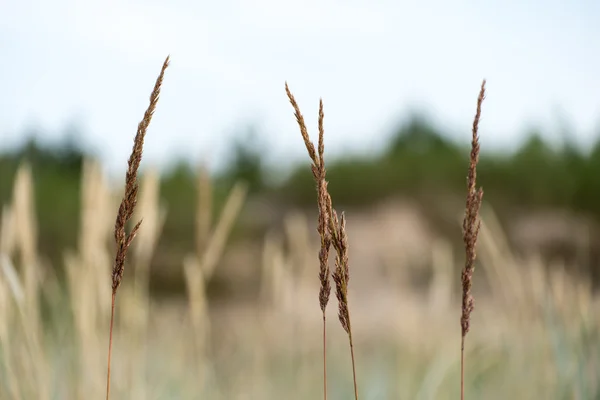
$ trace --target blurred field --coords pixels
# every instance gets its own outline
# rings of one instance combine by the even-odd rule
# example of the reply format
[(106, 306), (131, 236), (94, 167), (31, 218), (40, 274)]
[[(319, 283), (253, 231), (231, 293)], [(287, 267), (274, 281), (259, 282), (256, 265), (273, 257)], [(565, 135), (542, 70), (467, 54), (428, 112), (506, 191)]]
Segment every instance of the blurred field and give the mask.
[[(318, 241), (314, 211), (290, 207), (276, 209), (249, 185), (240, 181), (223, 191), (204, 173), (192, 174), (191, 196), (182, 198), (192, 209), (184, 218), (175, 204), (164, 204), (165, 188), (157, 174), (149, 170), (142, 177), (138, 217), (143, 216), (145, 222), (132, 250), (119, 296), (113, 359), (112, 399), (318, 399), (322, 393), (321, 317), (318, 304)], [(98, 165), (88, 159), (83, 163), (77, 202), (78, 228), (62, 234), (74, 237), (73, 246), (52, 249), (59, 261), (40, 250), (41, 235), (35, 210), (48, 205), (35, 204), (36, 175), (26, 164), (19, 167), (3, 210), (0, 243), (0, 399), (75, 399), (102, 398), (105, 394), (107, 336), (110, 311), (110, 274), (113, 250), (112, 230), (120, 193), (104, 178)], [(448, 228), (440, 229), (423, 215), (423, 207), (406, 197), (390, 196), (367, 207), (347, 206), (351, 264), (350, 301), (357, 352), (357, 371), (362, 399), (455, 399), (459, 397), (460, 318), (459, 289), (463, 254), (459, 251), (461, 208), (451, 195), (444, 203)], [(489, 204), (485, 204), (474, 288), (476, 304), (466, 355), (467, 397), (474, 399), (600, 399), (600, 306), (589, 275), (588, 247), (568, 261), (548, 256), (541, 246), (532, 244), (515, 251), (515, 237), (522, 243), (554, 229), (523, 217), (507, 237)], [(332, 296), (328, 319), (330, 399), (346, 399), (352, 397), (351, 370), (345, 334), (336, 321), (336, 299)], [(174, 249), (163, 246), (174, 218), (186, 226), (189, 235)], [(177, 281), (173, 276), (182, 277), (185, 286), (174, 284), (170, 296), (160, 289)], [(581, 226), (568, 235), (591, 237)], [(541, 220), (557, 220), (551, 214)]]

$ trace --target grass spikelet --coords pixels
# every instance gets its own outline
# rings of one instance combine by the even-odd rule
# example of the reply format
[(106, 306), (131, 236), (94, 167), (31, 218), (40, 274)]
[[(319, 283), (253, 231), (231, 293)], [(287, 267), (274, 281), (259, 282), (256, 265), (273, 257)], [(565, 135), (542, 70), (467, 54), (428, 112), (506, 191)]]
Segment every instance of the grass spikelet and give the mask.
[(137, 174), (142, 157), (143, 147), (145, 136), (158, 102), (165, 71), (169, 64), (169, 57), (167, 57), (164, 62), (150, 97), (150, 104), (145, 112), (142, 120), (138, 125), (133, 147), (128, 163), (128, 168), (126, 173), (125, 192), (120, 205), (116, 219), (115, 226), (115, 240), (117, 245), (117, 249), (112, 274), (112, 295), (108, 358), (106, 399), (110, 399), (110, 373), (112, 346), (112, 337), (116, 294), (122, 280), (124, 271), (124, 264), (128, 249), (140, 228), (142, 220), (138, 221), (129, 234), (126, 234), (125, 229), (127, 223), (133, 215), (137, 201), (138, 185), (137, 178)]
[(343, 213), (339, 221), (335, 211), (332, 206), (332, 201), (327, 189), (326, 172), (324, 160), (324, 118), (323, 103), (320, 99), (318, 125), (319, 132), (318, 151), (310, 140), (304, 119), (297, 103), (286, 82), (285, 87), (287, 96), (294, 110), (297, 123), (308, 153), (312, 161), (311, 169), (317, 186), (318, 221), (317, 229), (321, 239), (321, 247), (319, 253), (319, 261), (320, 265), (319, 276), (321, 284), (319, 295), (319, 302), (323, 317), (323, 363), (324, 385), (324, 398), (327, 399), (326, 334), (326, 315), (325, 310), (328, 303), (331, 290), (329, 278), (331, 273), (328, 264), (329, 252), (332, 244), (337, 253), (336, 260), (336, 268), (333, 274), (333, 278), (336, 285), (336, 295), (339, 301), (339, 318), (343, 328), (348, 334), (352, 359), (353, 375), (355, 398), (358, 399), (354, 353), (348, 304), (347, 285), (349, 278), (347, 247), (347, 240), (345, 228), (345, 218)]
[(483, 80), (477, 102), (477, 107), (472, 128), (472, 138), (470, 160), (467, 181), (467, 195), (464, 220), (463, 223), (463, 238), (466, 254), (465, 264), (462, 274), (462, 303), (461, 326), (461, 400), (464, 399), (464, 355), (465, 339), (470, 327), (470, 316), (474, 308), (474, 301), (471, 294), (472, 278), (475, 265), (477, 240), (481, 224), (479, 217), (479, 211), (481, 206), (483, 194), (483, 190), (476, 187), (476, 169), (479, 158), (479, 153), (480, 149), (479, 144), (478, 129), (481, 113), (481, 106), (485, 97), (485, 80)]

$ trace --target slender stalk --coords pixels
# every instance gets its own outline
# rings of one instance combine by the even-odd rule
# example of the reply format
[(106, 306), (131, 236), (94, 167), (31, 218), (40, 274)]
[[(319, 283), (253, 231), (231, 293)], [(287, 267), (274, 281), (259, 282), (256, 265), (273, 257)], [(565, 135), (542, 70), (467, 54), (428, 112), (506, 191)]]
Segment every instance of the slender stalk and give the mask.
[(115, 305), (116, 295), (116, 291), (113, 291), (112, 295), (111, 310), (110, 326), (109, 335), (108, 359), (107, 374), (107, 383), (106, 396), (106, 400), (109, 400), (110, 394), (110, 386), (111, 366), (112, 344), (113, 333), (114, 317)]
[(353, 374), (353, 382), (354, 386), (355, 400), (358, 400), (358, 390), (357, 385), (356, 370), (355, 363), (354, 348), (351, 330), (350, 328), (348, 333), (350, 346), (352, 364)]
[[(325, 311), (328, 302), (331, 289), (329, 280), (331, 272), (328, 266), (329, 247), (333, 246), (337, 254), (335, 262), (336, 268), (332, 275), (336, 288), (336, 296), (338, 300), (338, 315), (340, 323), (348, 335), (350, 346), (352, 362), (355, 400), (358, 400), (358, 393), (353, 342), (352, 337), (348, 304), (349, 263), (348, 254), (348, 244), (345, 226), (345, 217), (343, 212), (340, 219), (333, 208), (331, 198), (327, 189), (326, 172), (324, 160), (324, 121), (323, 101), (319, 101), (319, 135), (318, 150), (310, 140), (304, 119), (295, 99), (286, 83), (285, 87), (288, 98), (295, 112), (295, 116), (308, 153), (313, 163), (311, 167), (317, 185), (319, 217), (318, 222), (318, 229), (321, 239), (321, 249), (319, 253), (321, 290), (319, 294), (320, 306), (323, 313), (324, 331), (323, 335), (324, 339), (324, 377), (326, 381), (326, 374)], [(326, 399), (326, 382), (324, 387)]]
[(318, 147), (316, 150), (314, 145), (310, 140), (306, 126), (298, 105), (286, 82), (285, 88), (288, 98), (295, 112), (295, 116), (302, 136), (309, 155), (313, 163), (311, 167), (317, 188), (318, 222), (317, 230), (321, 240), (321, 245), (318, 257), (320, 266), (319, 271), (319, 277), (321, 285), (319, 293), (319, 302), (323, 317), (323, 353), (324, 399), (327, 400), (326, 351), (326, 309), (331, 291), (330, 278), (331, 273), (328, 264), (329, 253), (332, 242), (332, 238), (336, 239), (335, 229), (330, 229), (331, 222), (331, 200), (327, 190), (326, 171), (324, 157), (324, 113), (322, 99), (319, 103), (319, 117), (318, 122), (319, 134)]
[(127, 252), (141, 225), (142, 220), (138, 221), (127, 235), (125, 228), (134, 213), (137, 202), (138, 186), (137, 175), (142, 157), (144, 140), (148, 128), (157, 105), (165, 71), (169, 64), (168, 55), (164, 62), (149, 99), (149, 105), (145, 112), (142, 120), (138, 125), (131, 154), (128, 161), (128, 166), (125, 179), (125, 191), (116, 217), (114, 235), (117, 248), (112, 273), (112, 290), (111, 313), (109, 336), (108, 363), (107, 370), (107, 385), (106, 400), (110, 399), (110, 375), (112, 348), (112, 343), (116, 295), (117, 291), (122, 282)]
[(338, 299), (338, 316), (341, 324), (348, 336), (352, 362), (354, 390), (355, 394), (355, 400), (358, 400), (358, 393), (355, 362), (354, 349), (350, 318), (348, 296), (349, 269), (348, 246), (345, 217), (344, 213), (341, 214), (341, 219), (339, 219), (334, 209), (330, 206), (332, 215), (331, 224), (332, 237), (334, 237), (333, 244), (337, 254), (335, 263), (336, 267), (333, 274), (333, 278), (336, 288), (336, 296)]
[(324, 311), (323, 313), (323, 368), (324, 400), (327, 400), (327, 373), (326, 352), (326, 315)]
[(477, 102), (477, 108), (472, 127), (472, 137), (470, 158), (467, 181), (467, 194), (465, 210), (465, 214), (463, 222), (463, 239), (465, 246), (465, 265), (462, 271), (462, 301), (461, 324), (461, 400), (464, 400), (464, 354), (465, 340), (470, 328), (470, 316), (474, 309), (474, 300), (471, 292), (473, 272), (475, 268), (476, 252), (476, 246), (481, 224), (479, 216), (479, 211), (482, 203), (483, 191), (481, 188), (477, 188), (476, 181), (477, 172), (476, 168), (479, 160), (479, 156), (480, 148), (479, 144), (478, 129), (481, 113), (481, 106), (485, 97), (485, 87), (486, 81), (483, 80)]
[(464, 349), (465, 337), (463, 336), (461, 340), (461, 395), (460, 400), (464, 400)]

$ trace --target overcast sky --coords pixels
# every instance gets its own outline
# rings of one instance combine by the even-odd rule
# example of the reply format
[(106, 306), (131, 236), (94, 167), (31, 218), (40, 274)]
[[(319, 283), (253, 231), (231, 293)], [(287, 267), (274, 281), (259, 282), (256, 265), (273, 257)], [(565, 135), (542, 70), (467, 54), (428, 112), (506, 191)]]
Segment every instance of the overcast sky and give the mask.
[(326, 0), (257, 0), (253, 1), (143, 0), (0, 0), (0, 50), (2, 66), (0, 77), (0, 151), (19, 142), (25, 129), (35, 127), (45, 129), (47, 140), (54, 140), (68, 123), (76, 123), (85, 131), (84, 144), (98, 153), (111, 169), (125, 164), (136, 128), (163, 60), (169, 53), (173, 61), (166, 75), (162, 97), (146, 140), (146, 164), (164, 165), (175, 156), (206, 160), (213, 167), (223, 160), (231, 134), (244, 124), (255, 123), (264, 134), (265, 150), (273, 162), (303, 159), (305, 153), (283, 86), (287, 79), (312, 129), (316, 124), (318, 100), (321, 95), (325, 102), (327, 151), (332, 154), (379, 149), (401, 118), (412, 109), (424, 110), (457, 139), (467, 141), (480, 81), (487, 77), (488, 89), (481, 128), (482, 145), (510, 147), (521, 142), (525, 128), (536, 124), (554, 136), (558, 122), (565, 119), (576, 131), (581, 142), (588, 143), (600, 129), (600, 2), (596, 0), (569, 1), (537, 0), (470, 1)]

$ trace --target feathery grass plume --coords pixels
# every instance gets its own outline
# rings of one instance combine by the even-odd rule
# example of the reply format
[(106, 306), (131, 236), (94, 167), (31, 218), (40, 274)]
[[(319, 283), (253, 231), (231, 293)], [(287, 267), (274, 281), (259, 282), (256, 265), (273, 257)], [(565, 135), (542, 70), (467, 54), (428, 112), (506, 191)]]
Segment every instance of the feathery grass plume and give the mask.
[(13, 358), (14, 346), (11, 342), (10, 328), (12, 324), (13, 308), (13, 301), (17, 302), (25, 296), (19, 292), (21, 292), (17, 274), (12, 264), (10, 257), (16, 245), (16, 241), (14, 217), (11, 207), (7, 205), (2, 208), (2, 212), (0, 226), (0, 346), (3, 350), (3, 355), (1, 364), (5, 372), (5, 385), (12, 398), (22, 398), (16, 366)]
[(12, 254), (16, 247), (16, 234), (15, 219), (14, 210), (8, 205), (4, 205), (1, 210), (0, 231), (0, 253), (9, 256)]
[(109, 336), (108, 363), (107, 370), (107, 382), (106, 399), (108, 400), (110, 396), (110, 373), (112, 346), (112, 337), (116, 294), (122, 280), (124, 271), (124, 264), (128, 249), (140, 228), (141, 224), (141, 220), (135, 225), (129, 234), (126, 234), (125, 227), (127, 223), (133, 215), (137, 200), (138, 185), (137, 180), (137, 174), (141, 160), (145, 135), (150, 123), (158, 102), (161, 87), (166, 69), (169, 64), (169, 55), (164, 62), (150, 97), (149, 106), (145, 112), (142, 120), (138, 125), (133, 147), (128, 163), (128, 168), (126, 173), (125, 192), (118, 211), (115, 224), (115, 240), (117, 245), (117, 249), (112, 274), (112, 289), (111, 318)]
[(262, 255), (261, 298), (265, 303), (266, 308), (271, 311), (288, 313), (291, 305), (290, 294), (293, 292), (291, 264), (284, 254), (282, 239), (280, 233), (273, 230), (266, 233), (264, 240)]
[(347, 241), (345, 229), (345, 218), (342, 213), (341, 224), (332, 206), (332, 201), (327, 189), (326, 172), (324, 160), (324, 115), (322, 98), (319, 103), (319, 110), (318, 127), (319, 131), (318, 152), (310, 140), (304, 119), (297, 103), (286, 82), (285, 87), (286, 93), (295, 113), (296, 119), (308, 153), (313, 163), (311, 167), (317, 188), (317, 200), (319, 213), (317, 229), (321, 239), (321, 247), (319, 253), (320, 270), (319, 275), (321, 286), (319, 294), (319, 301), (323, 316), (323, 351), (324, 385), (324, 398), (327, 399), (326, 370), (326, 315), (325, 310), (328, 303), (331, 290), (329, 278), (330, 274), (328, 262), (330, 248), (332, 244), (337, 253), (336, 262), (336, 269), (333, 276), (336, 287), (336, 292), (339, 302), (339, 319), (349, 338), (352, 360), (355, 397), (358, 399), (353, 345), (347, 296), (348, 270)]
[(314, 278), (313, 273), (313, 267), (312, 258), (310, 255), (313, 249), (310, 243), (310, 230), (308, 222), (304, 214), (293, 210), (284, 217), (284, 228), (289, 248), (289, 256), (293, 266), (294, 272), (297, 278), (298, 286), (301, 286), (306, 280), (308, 274), (310, 275), (310, 279)]
[[(80, 230), (78, 236), (78, 252), (81, 260), (78, 264), (90, 270), (90, 278), (93, 284), (91, 289), (96, 299), (97, 319), (96, 326), (104, 326), (109, 319), (110, 313), (110, 302), (111, 290), (106, 290), (107, 280), (111, 280), (111, 270), (112, 266), (111, 255), (106, 245), (114, 233), (114, 221), (111, 221), (114, 209), (121, 200), (113, 194), (100, 165), (97, 161), (85, 159), (81, 177), (81, 209)], [(95, 326), (93, 331), (99, 330)], [(89, 313), (90, 309), (84, 312)]]
[(44, 336), (43, 326), (40, 318), (41, 314), (40, 305), (41, 279), (39, 258), (37, 253), (38, 245), (38, 230), (35, 212), (35, 202), (34, 185), (31, 166), (26, 163), (19, 166), (15, 179), (14, 185), (12, 210), (14, 210), (15, 245), (20, 257), (20, 268), (22, 284), (24, 291), (24, 303), (20, 312), (31, 357), (31, 361), (35, 368), (37, 387), (37, 396), (42, 400), (48, 398), (49, 373), (45, 351), (43, 346)]
[(333, 244), (337, 254), (335, 262), (336, 269), (333, 273), (333, 277), (336, 287), (336, 296), (338, 300), (339, 309), (338, 314), (339, 319), (342, 326), (348, 335), (351, 354), (353, 373), (353, 378), (355, 397), (358, 400), (358, 393), (356, 377), (355, 361), (353, 341), (348, 302), (349, 265), (348, 252), (348, 246), (346, 230), (346, 220), (343, 212), (339, 220), (336, 211), (332, 209), (332, 216), (333, 226), (337, 227), (336, 232), (333, 236), (334, 238)]
[(35, 212), (34, 195), (34, 187), (32, 173), (30, 165), (26, 164), (21, 164), (18, 169), (14, 184), (13, 203), (15, 230), (17, 247), (19, 251), (21, 263), (22, 277), (24, 281), (28, 321), (31, 325), (30, 327), (33, 331), (37, 331), (39, 320), (38, 316), (40, 312), (39, 307), (39, 268), (37, 254), (38, 230)]
[(201, 388), (205, 383), (205, 377), (208, 370), (208, 352), (210, 340), (211, 323), (206, 295), (206, 284), (212, 277), (221, 258), (231, 231), (244, 203), (249, 186), (242, 182), (237, 182), (230, 191), (215, 227), (211, 232), (212, 210), (212, 185), (209, 174), (201, 168), (198, 188), (199, 194), (196, 223), (196, 252), (187, 256), (184, 260), (184, 270), (189, 306), (190, 316), (195, 342), (195, 350), (193, 354)]
[(213, 276), (219, 261), (223, 254), (228, 238), (241, 211), (248, 193), (248, 185), (244, 182), (239, 181), (235, 183), (226, 200), (216, 225), (207, 241), (206, 246), (200, 259), (200, 264), (206, 280), (210, 280)]
[(477, 239), (480, 229), (481, 223), (479, 217), (479, 212), (481, 205), (484, 191), (480, 188), (476, 188), (476, 169), (479, 158), (480, 145), (479, 147), (478, 127), (481, 113), (481, 106), (485, 97), (485, 80), (483, 80), (477, 102), (477, 108), (472, 127), (472, 146), (470, 156), (470, 161), (467, 180), (467, 194), (464, 221), (463, 222), (463, 240), (465, 245), (466, 257), (465, 264), (462, 274), (462, 303), (461, 326), (461, 400), (464, 399), (464, 349), (465, 339), (470, 327), (470, 316), (474, 308), (474, 301), (471, 294), (472, 278), (475, 265)]
[(73, 321), (73, 343), (76, 349), (76, 356), (73, 361), (74, 373), (73, 384), (69, 385), (73, 397), (80, 398), (100, 396), (104, 391), (105, 379), (102, 361), (107, 349), (102, 350), (106, 336), (102, 333), (103, 327), (107, 325), (110, 317), (110, 292), (107, 281), (110, 281), (111, 257), (106, 245), (114, 227), (110, 215), (114, 212), (109, 189), (99, 163), (87, 158), (83, 160), (81, 179), (79, 226), (76, 251), (67, 250), (63, 256), (68, 288), (68, 299), (71, 306), (71, 314)]
[(144, 229), (140, 231), (133, 249), (133, 260), (129, 262), (133, 272), (133, 286), (129, 292), (131, 301), (121, 301), (122, 309), (121, 315), (126, 327), (125, 331), (128, 342), (129, 382), (130, 398), (147, 398), (146, 369), (139, 366), (146, 366), (150, 301), (149, 285), (150, 279), (151, 263), (166, 217), (166, 207), (160, 203), (160, 179), (158, 171), (154, 168), (149, 168), (141, 178), (139, 199), (134, 217), (138, 219), (144, 218)]
[(150, 266), (166, 217), (166, 207), (160, 203), (160, 178), (157, 169), (151, 169), (146, 172), (142, 178), (142, 182), (138, 205), (135, 215), (141, 220), (144, 215), (144, 223), (145, 229), (141, 231), (133, 249), (134, 263), (135, 268), (134, 273), (134, 283), (135, 291), (141, 293), (141, 296), (146, 297), (148, 289), (150, 273)]

